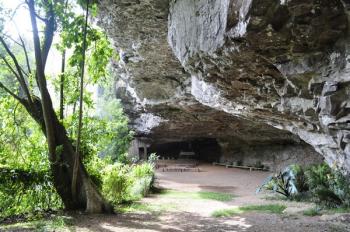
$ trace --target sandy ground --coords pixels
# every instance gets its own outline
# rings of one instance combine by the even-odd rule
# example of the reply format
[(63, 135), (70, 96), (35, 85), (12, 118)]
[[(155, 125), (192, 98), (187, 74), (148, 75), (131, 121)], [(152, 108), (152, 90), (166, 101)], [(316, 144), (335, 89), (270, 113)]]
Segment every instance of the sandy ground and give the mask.
[[(255, 194), (256, 188), (270, 173), (255, 171), (251, 172), (244, 170), (213, 166), (209, 165), (201, 165), (202, 172), (157, 172), (157, 182), (161, 187), (175, 190), (192, 192), (205, 191), (210, 191), (231, 193), (235, 196), (233, 200), (228, 202), (221, 202), (212, 200), (198, 199), (175, 198), (159, 195), (152, 195), (142, 200), (144, 204), (172, 206), (160, 213), (144, 212), (137, 212), (113, 215), (73, 215), (74, 220), (72, 230), (85, 232), (90, 231), (104, 231), (108, 232), (117, 231), (123, 232), (136, 231), (140, 232), (161, 231), (188, 232), (206, 231), (210, 232), (229, 231), (266, 232), (339, 232), (350, 231), (350, 215), (345, 214), (339, 215), (308, 217), (302, 215), (301, 211), (311, 207), (311, 204), (292, 202), (266, 200), (266, 195), (262, 194)], [(281, 215), (262, 213), (246, 213), (236, 216), (221, 218), (216, 218), (211, 216), (212, 212), (218, 209), (222, 209), (237, 206), (255, 204), (267, 204), (270, 203), (281, 203), (288, 206), (286, 212)]]
[[(133, 213), (111, 216), (78, 216), (75, 218), (77, 231), (179, 231), (185, 232), (190, 231), (202, 231), (215, 232), (224, 231), (279, 232), (323, 232), (350, 231), (350, 215), (341, 215), (309, 217), (303, 215), (299, 212), (313, 206), (311, 204), (282, 201), (284, 202), (266, 200), (266, 195), (262, 194), (255, 194), (255, 190), (270, 173), (256, 171), (250, 172), (246, 170), (236, 169), (207, 165), (200, 165), (202, 172), (157, 172), (157, 182), (161, 187), (175, 190), (192, 192), (205, 191), (210, 191), (231, 193), (235, 196), (233, 200), (229, 202), (222, 202), (210, 200), (196, 199), (182, 199), (153, 195), (142, 200), (147, 204), (170, 205), (174, 206), (170, 211), (155, 215), (151, 213)], [(270, 203), (281, 203), (288, 206), (287, 212), (281, 215), (262, 213), (247, 213), (237, 216), (222, 218), (215, 218), (211, 216), (212, 212), (218, 209), (228, 208), (236, 206), (255, 204), (267, 204)]]

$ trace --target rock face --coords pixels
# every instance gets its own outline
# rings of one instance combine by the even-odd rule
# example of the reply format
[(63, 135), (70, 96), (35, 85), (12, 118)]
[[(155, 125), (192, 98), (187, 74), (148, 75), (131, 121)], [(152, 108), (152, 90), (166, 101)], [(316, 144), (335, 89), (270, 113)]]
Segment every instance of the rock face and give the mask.
[(348, 1), (341, 0), (173, 0), (100, 0), (100, 23), (110, 36), (121, 58), (114, 66), (117, 79), (116, 85), (117, 93), (131, 119), (131, 125), (139, 136), (149, 137), (156, 144), (180, 141), (193, 141), (197, 139), (215, 139), (222, 148), (221, 159), (235, 158), (240, 150), (239, 157), (248, 157), (250, 152), (244, 152), (244, 147), (253, 147), (257, 151), (261, 150), (260, 159), (266, 159), (263, 151), (276, 150), (274, 157), (288, 153), (277, 147), (283, 146), (287, 149), (298, 149), (298, 154), (319, 159), (314, 151), (322, 155), (331, 166), (340, 168), (346, 173), (350, 174), (350, 75), (348, 20)]

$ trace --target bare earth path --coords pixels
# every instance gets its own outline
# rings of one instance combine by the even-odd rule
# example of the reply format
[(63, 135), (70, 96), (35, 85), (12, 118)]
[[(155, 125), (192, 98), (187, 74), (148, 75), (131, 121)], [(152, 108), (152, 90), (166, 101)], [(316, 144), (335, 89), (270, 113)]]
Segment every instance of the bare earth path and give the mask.
[[(250, 171), (206, 165), (201, 165), (202, 172), (157, 172), (157, 182), (161, 187), (177, 191), (193, 193), (203, 191), (230, 193), (235, 196), (232, 201), (225, 202), (191, 197), (171, 195), (152, 195), (142, 200), (140, 209), (127, 213), (112, 215), (73, 215), (73, 224), (68, 231), (102, 231), (111, 232), (116, 231), (124, 232), (135, 231), (139, 232), (162, 231), (187, 232), (207, 231), (212, 232), (227, 231), (270, 232), (338, 232), (350, 231), (350, 214), (309, 217), (302, 215), (302, 211), (313, 206), (311, 204), (292, 202), (266, 200), (265, 195), (255, 195), (256, 187), (270, 174), (266, 172)], [(210, 215), (215, 210), (245, 205), (260, 204), (269, 204), (272, 203), (279, 203), (289, 206), (282, 215), (263, 213), (245, 213), (234, 216), (222, 218), (216, 218)]]
[(229, 202), (224, 202), (202, 199), (179, 198), (168, 196), (154, 195), (144, 199), (143, 203), (150, 205), (167, 206), (165, 211), (158, 213), (136, 212), (111, 216), (87, 216), (83, 215), (75, 217), (76, 231), (186, 231), (208, 231), (212, 232), (221, 231), (251, 231), (282, 232), (286, 231), (315, 232), (323, 232), (350, 231), (349, 221), (350, 215), (321, 216), (311, 217), (303, 216), (301, 211), (313, 206), (309, 204), (292, 202), (277, 202), (288, 206), (287, 212), (281, 215), (262, 213), (245, 213), (238, 216), (234, 216), (225, 218), (217, 218), (210, 216), (213, 211), (220, 209), (243, 205), (277, 203), (274, 201), (265, 200), (263, 195), (255, 195), (256, 188), (270, 173), (262, 172), (250, 172), (245, 170), (235, 169), (227, 169), (223, 167), (217, 167), (209, 165), (201, 165), (202, 172), (157, 172), (157, 181), (160, 186), (169, 189), (188, 192), (209, 191), (230, 193), (235, 196), (233, 200)]

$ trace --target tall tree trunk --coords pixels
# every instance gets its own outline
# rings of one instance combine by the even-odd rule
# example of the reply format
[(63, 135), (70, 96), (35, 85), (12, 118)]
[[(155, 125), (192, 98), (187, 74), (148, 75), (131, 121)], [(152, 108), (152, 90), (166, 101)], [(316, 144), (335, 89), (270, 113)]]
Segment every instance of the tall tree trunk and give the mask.
[(60, 84), (60, 119), (63, 120), (64, 118), (64, 91), (65, 73), (65, 65), (66, 55), (66, 51), (65, 49), (62, 53), (62, 62), (61, 67)]
[[(54, 185), (64, 204), (67, 210), (84, 210), (89, 213), (109, 213), (113, 212), (113, 208), (103, 197), (100, 193), (97, 187), (90, 178), (83, 164), (81, 159), (79, 159), (76, 190), (77, 194), (76, 198), (73, 197), (71, 186), (72, 182), (74, 162), (76, 155), (72, 140), (70, 140), (64, 127), (59, 121), (52, 107), (50, 108), (51, 120), (51, 124), (54, 129), (54, 138), (56, 150), (55, 160), (50, 160), (51, 171), (52, 171)], [(40, 126), (44, 134), (47, 135), (41, 100), (37, 98), (34, 98), (34, 102), (35, 108), (30, 107), (28, 103), (24, 102), (27, 111), (35, 120)]]

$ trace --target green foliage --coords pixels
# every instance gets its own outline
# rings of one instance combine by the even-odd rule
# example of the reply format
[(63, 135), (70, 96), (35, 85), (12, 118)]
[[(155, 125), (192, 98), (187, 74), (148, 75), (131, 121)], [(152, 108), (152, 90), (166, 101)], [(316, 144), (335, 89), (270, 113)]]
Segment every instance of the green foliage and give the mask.
[(213, 200), (225, 202), (227, 201), (231, 201), (233, 199), (233, 195), (226, 193), (215, 192), (211, 192), (201, 191), (200, 193), (199, 191), (199, 196), (203, 199)]
[(344, 207), (332, 208), (316, 206), (316, 207), (303, 211), (303, 215), (308, 216), (318, 216), (326, 214), (336, 214), (340, 213), (341, 214), (346, 213), (350, 213), (350, 208)]
[[(120, 167), (111, 167), (111, 173), (100, 171), (109, 166), (125, 153), (132, 138), (132, 133), (128, 127), (128, 121), (119, 102), (114, 100), (114, 93), (100, 96), (101, 102), (96, 104), (91, 88), (97, 85), (108, 89), (114, 81), (109, 74), (108, 64), (111, 59), (118, 59), (104, 33), (92, 24), (89, 24), (87, 31), (87, 70), (89, 75), (85, 77), (84, 100), (84, 110), (82, 142), (82, 158), (88, 172), (97, 185), (101, 188), (109, 188), (109, 198), (116, 200), (127, 197), (112, 194), (124, 194), (125, 190), (129, 191), (131, 183), (137, 182), (131, 174), (133, 168), (124, 166)], [(14, 214), (20, 214), (60, 208), (62, 204), (55, 191), (51, 180), (46, 140), (40, 127), (33, 121), (24, 108), (8, 95), (2, 85), (0, 89), (0, 147), (0, 170), (14, 170), (0, 173), (0, 217), (4, 217)], [(55, 15), (55, 29), (59, 34), (61, 40), (56, 46), (60, 52), (66, 51), (68, 61), (64, 73), (59, 75), (50, 77), (47, 75), (48, 86), (54, 86), (54, 92), (50, 90), (52, 96), (57, 96), (61, 85), (61, 77), (63, 77), (65, 118), (62, 122), (66, 129), (72, 142), (76, 139), (76, 132), (78, 117), (76, 110), (79, 96), (78, 86), (78, 77), (82, 70), (83, 30), (84, 16), (77, 13), (75, 1), (66, 3), (66, 1), (40, 1), (35, 1), (38, 15), (44, 16), (49, 9), (48, 4), (52, 4)], [(27, 65), (26, 59), (21, 44), (14, 41), (18, 38), (10, 39), (5, 36), (5, 41), (16, 57), (24, 74), (30, 93), (34, 98), (38, 95), (36, 83), (35, 66), (34, 58), (30, 39), (24, 37), (24, 42), (28, 50), (28, 62), (32, 68), (31, 72)], [(12, 92), (22, 97), (23, 91), (4, 61), (0, 62), (0, 81)], [(14, 12), (4, 12), (0, 6), (0, 27), (2, 34), (3, 24), (8, 23), (9, 16)], [(3, 46), (0, 46), (0, 53), (7, 59), (10, 66), (14, 67), (14, 61), (10, 59)], [(149, 186), (153, 179), (145, 179), (138, 185)], [(96, 3), (89, 6), (93, 15), (97, 12)], [(56, 150), (58, 154), (63, 148), (59, 146)], [(37, 20), (40, 28), (42, 26), (41, 20)], [(43, 33), (39, 31), (39, 37), (43, 38)], [(103, 114), (96, 113), (97, 107)], [(52, 98), (54, 105), (58, 99)], [(142, 193), (147, 192), (143, 186)], [(96, 106), (100, 103), (100, 107)]]
[(154, 171), (153, 166), (149, 163), (146, 162), (141, 164), (131, 165), (119, 163), (115, 163), (106, 167), (103, 171), (103, 177), (102, 175), (103, 182), (102, 189), (107, 199), (116, 204), (137, 200), (143, 197), (148, 193), (153, 182), (154, 176)]
[(153, 167), (153, 169), (156, 165), (156, 163), (159, 158), (158, 154), (157, 156), (156, 153), (153, 153), (149, 155), (148, 159), (148, 163), (150, 163)]
[(327, 164), (324, 163), (319, 165), (310, 166), (306, 172), (306, 174), (308, 182), (310, 189), (314, 190), (321, 186), (327, 188), (329, 188), (329, 181), (328, 181), (330, 177), (332, 172), (330, 168)]
[(146, 162), (139, 165), (135, 165), (132, 170), (132, 175), (137, 178), (141, 178), (147, 176), (153, 176), (154, 174), (154, 169), (153, 165), (147, 162)]
[(334, 207), (338, 207), (342, 206), (349, 207), (350, 205), (350, 182), (341, 172), (337, 170), (333, 171), (327, 164), (322, 164), (316, 165), (310, 167), (306, 173), (307, 179), (313, 196), (316, 201), (327, 206)]
[(159, 215), (163, 213), (164, 212), (175, 210), (178, 208), (176, 204), (170, 203), (166, 203), (162, 202), (161, 204), (137, 202), (131, 202), (133, 203), (128, 203), (120, 205), (118, 208), (118, 212), (124, 213), (133, 212), (145, 212), (152, 213), (152, 215)]
[(312, 216), (310, 217), (322, 215), (320, 211), (320, 209), (315, 207), (316, 208), (311, 208), (307, 210), (303, 211), (303, 215), (308, 216)]
[(123, 153), (123, 154), (118, 155), (120, 156), (116, 156), (118, 157), (117, 160), (118, 163), (126, 164), (130, 164), (131, 162), (129, 158), (127, 153)]
[(147, 195), (153, 183), (154, 178), (153, 175), (145, 175), (147, 176), (139, 177), (133, 177), (133, 184), (131, 185), (129, 190), (130, 196), (129, 200), (134, 200), (132, 201), (138, 200)]
[(37, 125), (26, 113), (22, 106), (15, 104), (14, 99), (0, 96), (0, 131), (0, 218), (5, 218), (12, 215), (25, 214), (52, 209), (58, 209), (62, 207), (62, 203), (52, 184), (47, 156), (47, 149), (45, 139), (40, 129)]
[(305, 172), (299, 165), (294, 165), (290, 166), (283, 172), (270, 176), (257, 191), (258, 193), (263, 189), (272, 191), (281, 194), (289, 199), (299, 201), (307, 198), (311, 198), (311, 200), (315, 201), (319, 204), (328, 207), (350, 207), (350, 180), (343, 175), (339, 170), (332, 170), (327, 164), (323, 163), (324, 164), (313, 165), (305, 169)]
[(257, 193), (264, 189), (280, 194), (288, 198), (294, 197), (299, 194), (307, 191), (308, 187), (304, 171), (301, 166), (297, 165), (292, 165), (288, 167), (282, 172), (277, 173), (279, 174), (274, 174), (266, 179), (262, 185), (257, 190)]
[(12, 169), (0, 168), (0, 219), (8, 217), (12, 215), (27, 214), (36, 211), (42, 211), (62, 208), (62, 203), (52, 184), (51, 176), (50, 176), (44, 171), (39, 172), (17, 169)]
[(110, 165), (105, 168), (103, 172), (103, 185), (102, 190), (107, 199), (111, 202), (118, 204), (128, 199), (128, 192), (127, 192), (129, 188), (132, 183), (132, 181), (128, 176), (129, 171), (129, 167), (118, 163), (115, 164), (111, 165)]
[(278, 204), (270, 204), (266, 205), (250, 205), (225, 209), (214, 211), (212, 214), (213, 217), (227, 217), (244, 213), (249, 212), (258, 212), (265, 213), (282, 214), (285, 209), (288, 208), (284, 205)]
[(0, 226), (0, 231), (40, 231), (44, 232), (51, 231), (64, 231), (72, 225), (72, 219), (71, 217), (63, 216), (51, 216), (51, 217), (38, 220), (32, 220), (28, 222)]
[(154, 179), (154, 166), (153, 164), (148, 162), (144, 162), (144, 163), (133, 166), (131, 174), (133, 180), (133, 184), (130, 189), (130, 192), (133, 199), (139, 199), (147, 195), (153, 183)]

